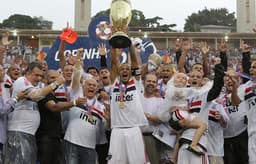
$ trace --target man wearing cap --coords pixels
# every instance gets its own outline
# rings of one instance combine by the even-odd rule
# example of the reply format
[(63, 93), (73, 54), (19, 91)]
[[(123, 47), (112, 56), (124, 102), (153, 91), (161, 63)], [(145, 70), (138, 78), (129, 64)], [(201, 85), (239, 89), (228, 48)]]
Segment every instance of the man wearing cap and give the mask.
[(162, 61), (162, 59), (160, 55), (156, 53), (154, 53), (150, 55), (148, 59), (148, 62), (142, 66), (141, 71), (141, 75), (143, 80), (145, 75), (146, 74), (152, 72), (158, 71), (157, 70), (160, 65)]

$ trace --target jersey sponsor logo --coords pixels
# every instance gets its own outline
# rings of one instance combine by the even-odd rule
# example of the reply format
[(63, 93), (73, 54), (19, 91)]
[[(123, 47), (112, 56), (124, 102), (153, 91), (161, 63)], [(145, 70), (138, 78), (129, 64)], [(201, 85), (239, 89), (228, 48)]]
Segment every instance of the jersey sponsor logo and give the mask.
[[(128, 94), (127, 95), (123, 95), (123, 100), (126, 101), (133, 101), (133, 94), (129, 94), (131, 95)], [(115, 102), (120, 102), (120, 97), (121, 99), (120, 95), (117, 95), (115, 98)]]
[[(136, 91), (135, 83), (133, 79), (130, 79), (126, 87), (124, 84), (121, 84), (118, 82), (115, 83), (113, 93), (118, 93), (119, 91), (119, 94), (116, 94), (115, 101), (116, 102), (120, 102), (121, 98), (123, 99), (121, 100), (126, 101), (133, 101), (133, 98), (134, 94), (130, 91)], [(124, 94), (122, 94), (122, 98), (121, 96), (121, 89), (119, 88), (125, 88)], [(122, 85), (121, 87), (119, 86)]]
[(239, 110), (238, 106), (228, 106), (227, 109), (229, 113), (230, 114), (236, 112), (240, 111)]
[(78, 117), (81, 119), (91, 124), (92, 125), (96, 125), (97, 124), (97, 120), (93, 118), (93, 114), (89, 116), (87, 113), (81, 112), (80, 116)]
[(252, 98), (247, 100), (249, 105), (249, 109), (253, 109), (251, 108), (255, 107), (256, 103), (256, 97), (254, 97)]

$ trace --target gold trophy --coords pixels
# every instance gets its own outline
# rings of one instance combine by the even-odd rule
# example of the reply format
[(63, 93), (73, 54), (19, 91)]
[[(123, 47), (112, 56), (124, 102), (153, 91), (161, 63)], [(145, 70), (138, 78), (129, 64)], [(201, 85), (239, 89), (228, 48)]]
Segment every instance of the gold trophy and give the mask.
[(112, 26), (112, 35), (109, 40), (110, 45), (114, 48), (126, 48), (130, 46), (131, 45), (131, 41), (127, 34), (128, 30), (128, 25), (130, 22), (132, 14), (131, 9), (131, 5), (130, 0), (112, 0), (110, 12), (110, 19)]

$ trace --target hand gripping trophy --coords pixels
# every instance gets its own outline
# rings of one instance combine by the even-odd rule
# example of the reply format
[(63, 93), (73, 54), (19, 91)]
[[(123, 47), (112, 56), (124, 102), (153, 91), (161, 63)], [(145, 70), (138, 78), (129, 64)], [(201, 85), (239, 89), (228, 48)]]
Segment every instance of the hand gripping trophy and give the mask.
[(131, 41), (127, 34), (128, 32), (128, 25), (130, 22), (132, 14), (131, 9), (131, 5), (130, 0), (112, 0), (110, 11), (110, 19), (112, 26), (112, 35), (109, 40), (110, 45), (114, 48), (126, 48), (130, 46), (131, 45)]

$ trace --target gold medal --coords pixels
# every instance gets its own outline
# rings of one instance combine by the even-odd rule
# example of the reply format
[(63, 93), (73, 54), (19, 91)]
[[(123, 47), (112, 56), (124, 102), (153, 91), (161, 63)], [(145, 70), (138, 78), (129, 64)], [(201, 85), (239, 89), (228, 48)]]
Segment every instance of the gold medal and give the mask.
[(93, 116), (94, 115), (90, 114), (88, 116), (88, 121), (92, 123), (94, 121)]
[(124, 101), (120, 101), (119, 106), (120, 109), (124, 109), (125, 105)]

